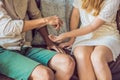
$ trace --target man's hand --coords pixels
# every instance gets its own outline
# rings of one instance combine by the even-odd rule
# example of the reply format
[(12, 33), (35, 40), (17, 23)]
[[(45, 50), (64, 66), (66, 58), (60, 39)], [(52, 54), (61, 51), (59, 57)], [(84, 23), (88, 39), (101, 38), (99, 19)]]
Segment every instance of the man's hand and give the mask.
[[(39, 29), (39, 31), (45, 41), (46, 45), (47, 45), (47, 49), (54, 50), (60, 53), (65, 53), (64, 50), (63, 50), (54, 44), (48, 37), (48, 32), (46, 27), (43, 27)], [(51, 26), (55, 27), (56, 31), (57, 29), (58, 31), (63, 24), (63, 21), (59, 18), (56, 16), (53, 16), (49, 17), (43, 18), (44, 22), (48, 25), (53, 25)]]
[(52, 40), (47, 39), (46, 43), (47, 45), (47, 49), (57, 51), (59, 53), (65, 53), (65, 51), (61, 48), (56, 45), (56, 44), (51, 41)]
[(48, 44), (47, 49), (52, 50), (54, 50), (59, 53), (63, 53), (66, 54), (66, 53), (63, 49), (59, 47), (54, 44), (53, 45), (49, 45)]
[(59, 30), (60, 28), (63, 24), (63, 22), (59, 17), (55, 16), (50, 16), (52, 17), (47, 17), (43, 19), (48, 23), (46, 24), (51, 25), (55, 27), (55, 29)]

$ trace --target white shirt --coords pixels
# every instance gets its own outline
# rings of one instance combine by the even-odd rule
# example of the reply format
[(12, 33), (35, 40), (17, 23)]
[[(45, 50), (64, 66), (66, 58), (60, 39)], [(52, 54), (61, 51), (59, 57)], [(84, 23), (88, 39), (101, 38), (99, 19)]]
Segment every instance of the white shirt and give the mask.
[(19, 50), (20, 50), (21, 46), (24, 45), (25, 42), (24, 37), (24, 33), (22, 33), (22, 30), (24, 25), (24, 21), (22, 20), (12, 20), (10, 16), (8, 15), (6, 11), (3, 7), (3, 5), (1, 1), (0, 2), (0, 46), (6, 49)]

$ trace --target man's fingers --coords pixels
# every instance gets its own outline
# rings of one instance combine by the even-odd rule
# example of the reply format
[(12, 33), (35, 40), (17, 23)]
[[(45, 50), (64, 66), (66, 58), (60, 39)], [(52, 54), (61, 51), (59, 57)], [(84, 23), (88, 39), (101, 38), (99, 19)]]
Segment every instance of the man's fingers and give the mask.
[(63, 21), (61, 20), (59, 21), (60, 27), (63, 25)]
[(58, 48), (60, 52), (60, 53), (64, 53), (65, 55), (65, 51), (63, 49), (59, 48)]
[(54, 42), (55, 42), (56, 37), (54, 35), (50, 34), (49, 36), (48, 34), (49, 39)]
[(51, 48), (53, 49), (59, 53), (61, 53), (61, 51), (58, 47), (54, 46)]
[(60, 53), (66, 54), (66, 52), (61, 48), (57, 47), (57, 49), (58, 49)]
[(56, 46), (50, 46), (46, 48), (50, 50), (55, 50), (55, 51), (60, 53), (59, 49), (56, 48)]
[(54, 46), (53, 49), (58, 52), (61, 53), (65, 53), (63, 54), (67, 53), (62, 49), (56, 46)]
[(57, 30), (61, 29), (60, 28), (60, 25), (58, 23), (55, 28)]

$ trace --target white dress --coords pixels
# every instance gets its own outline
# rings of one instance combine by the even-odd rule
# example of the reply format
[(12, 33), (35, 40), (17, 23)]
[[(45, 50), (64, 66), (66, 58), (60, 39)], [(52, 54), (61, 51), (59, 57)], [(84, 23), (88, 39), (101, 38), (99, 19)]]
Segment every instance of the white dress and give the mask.
[[(73, 45), (72, 50), (76, 47), (79, 46), (88, 46), (103, 45), (107, 47), (111, 50), (113, 54), (114, 59), (115, 61), (120, 52), (120, 38), (119, 31), (117, 29), (116, 20), (115, 22), (116, 16), (116, 14), (120, 4), (120, 0), (105, 0), (105, 3), (100, 12), (98, 16), (95, 16), (105, 21), (106, 23), (99, 28), (95, 31), (88, 34), (82, 36), (78, 36), (75, 41)], [(81, 0), (74, 0), (73, 5), (75, 7), (79, 9), (80, 17), (81, 21), (81, 25), (80, 28), (85, 26), (86, 25), (90, 24), (95, 18), (92, 14), (93, 13), (88, 13), (84, 10), (81, 7)]]

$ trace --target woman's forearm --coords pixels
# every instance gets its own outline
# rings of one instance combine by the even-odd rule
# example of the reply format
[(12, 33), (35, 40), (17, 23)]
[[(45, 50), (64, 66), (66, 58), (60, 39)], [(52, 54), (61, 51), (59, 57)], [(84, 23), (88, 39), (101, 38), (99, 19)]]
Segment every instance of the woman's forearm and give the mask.
[(79, 29), (73, 30), (69, 32), (64, 33), (64, 35), (68, 38), (76, 37), (79, 36), (92, 32), (93, 30), (87, 27), (83, 27), (85, 28), (81, 28)]
[(84, 35), (94, 31), (100, 27), (106, 22), (98, 18), (97, 18), (90, 24), (75, 30), (73, 30), (64, 34), (66, 35), (64, 36), (69, 37), (75, 37)]

